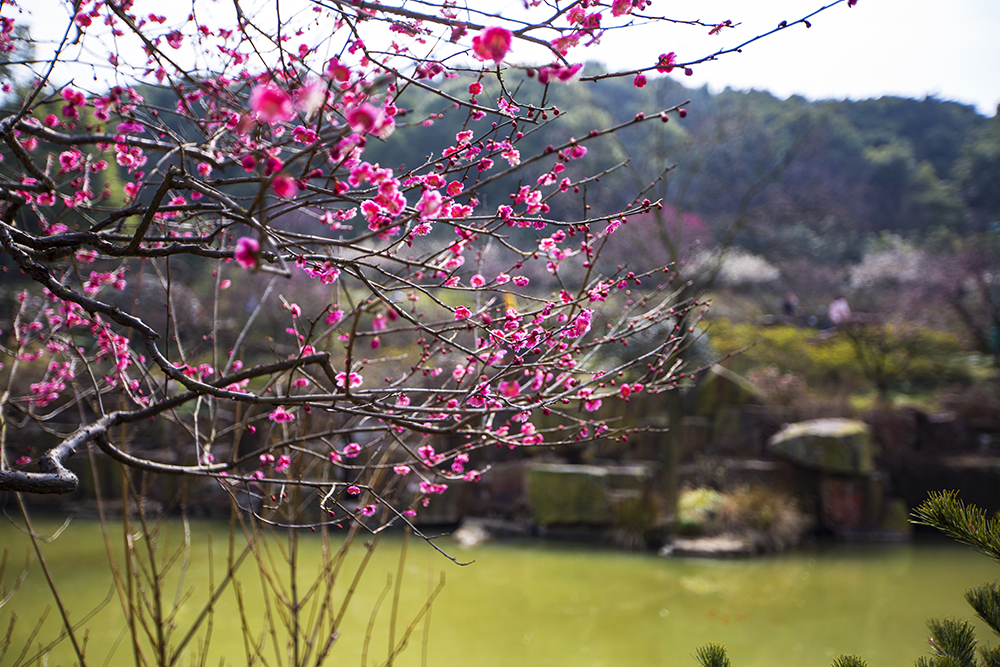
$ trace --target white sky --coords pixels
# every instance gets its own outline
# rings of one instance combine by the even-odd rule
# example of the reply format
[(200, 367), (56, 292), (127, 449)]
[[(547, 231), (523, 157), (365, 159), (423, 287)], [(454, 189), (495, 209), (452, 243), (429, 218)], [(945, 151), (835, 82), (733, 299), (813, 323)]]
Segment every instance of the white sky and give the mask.
[[(813, 99), (860, 99), (890, 95), (921, 99), (928, 95), (974, 105), (982, 115), (993, 116), (1000, 101), (1000, 0), (860, 0), (853, 9), (842, 3), (814, 17), (810, 30), (800, 25), (748, 46), (742, 54), (733, 54), (697, 67), (692, 78), (674, 71), (686, 85), (767, 90), (780, 97), (797, 94)], [(729, 19), (743, 24), (719, 37), (708, 37), (707, 29), (662, 25), (641, 26), (607, 34), (598, 48), (571, 51), (571, 59), (600, 59), (613, 68), (624, 69), (653, 63), (659, 53), (674, 51), (682, 62), (704, 56), (722, 47), (730, 47), (775, 27), (782, 20), (794, 21), (822, 6), (822, 0), (654, 0), (649, 12), (670, 12), (671, 17), (716, 22)], [(31, 0), (33, 35), (64, 28), (65, 0)], [(170, 13), (190, 11), (191, 3), (166, 4), (159, 0), (137, 0), (136, 9), (140, 12)], [(510, 17), (523, 13), (523, 0), (486, 0), (488, 7)], [(222, 0), (196, 0), (195, 7), (206, 9), (231, 5)], [(516, 47), (509, 60), (522, 63), (531, 56), (528, 49)], [(243, 6), (269, 7), (271, 0), (248, 0)]]
[[(860, 99), (890, 95), (922, 99), (928, 95), (974, 105), (982, 115), (993, 116), (1000, 101), (1000, 0), (861, 0), (851, 9), (844, 3), (817, 15), (810, 30), (801, 25), (751, 45), (741, 54), (734, 54), (700, 67), (685, 82), (697, 86), (707, 83), (715, 91), (728, 86), (738, 89), (763, 89), (783, 98), (796, 93), (811, 99)], [(709, 54), (723, 44), (729, 47), (774, 27), (782, 20), (799, 19), (824, 3), (811, 0), (704, 0), (686, 3), (704, 14), (685, 17), (711, 20), (738, 19), (744, 24), (720, 37), (699, 39), (697, 44), (672, 44), (663, 32), (646, 35), (640, 42), (633, 33), (624, 45), (607, 39), (604, 46), (618, 54), (611, 63), (625, 53), (654, 46), (653, 51), (676, 51), (681, 61)], [(674, 0), (655, 0), (653, 7), (659, 10), (669, 1), (672, 6), (684, 7)]]

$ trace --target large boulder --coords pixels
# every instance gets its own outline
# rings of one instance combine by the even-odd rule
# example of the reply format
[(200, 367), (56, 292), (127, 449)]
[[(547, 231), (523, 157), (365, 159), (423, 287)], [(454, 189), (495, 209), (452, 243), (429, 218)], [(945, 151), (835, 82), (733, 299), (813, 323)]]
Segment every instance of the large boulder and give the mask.
[(528, 471), (528, 496), (534, 520), (541, 525), (579, 525), (604, 526), (612, 524), (615, 518), (615, 508), (623, 499), (640, 497), (654, 476), (648, 467), (639, 465), (623, 466), (570, 465), (564, 464), (534, 464)]
[(773, 454), (804, 467), (828, 473), (863, 476), (870, 475), (874, 470), (871, 430), (863, 421), (845, 419), (818, 419), (785, 425), (782, 429), (768, 440), (767, 447)]

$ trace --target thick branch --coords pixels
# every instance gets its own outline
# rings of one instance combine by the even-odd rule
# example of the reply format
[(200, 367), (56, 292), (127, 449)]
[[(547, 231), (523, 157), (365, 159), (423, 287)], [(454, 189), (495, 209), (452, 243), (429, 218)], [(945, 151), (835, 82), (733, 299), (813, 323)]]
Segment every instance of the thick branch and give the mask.
[(30, 472), (11, 470), (0, 470), (0, 489), (8, 491), (25, 492), (44, 494), (71, 493), (78, 487), (78, 477), (64, 465), (64, 461), (72, 455), (79, 447), (99, 434), (103, 433), (113, 424), (116, 413), (112, 413), (80, 429), (55, 447), (46, 452), (39, 461), (40, 472)]

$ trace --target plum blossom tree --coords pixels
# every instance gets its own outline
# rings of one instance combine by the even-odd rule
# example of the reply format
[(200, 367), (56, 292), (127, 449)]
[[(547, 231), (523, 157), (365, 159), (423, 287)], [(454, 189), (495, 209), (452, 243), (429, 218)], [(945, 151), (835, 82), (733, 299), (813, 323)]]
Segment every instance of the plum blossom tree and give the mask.
[[(693, 372), (677, 362), (685, 331), (675, 324), (700, 303), (676, 299), (671, 266), (636, 274), (626, 265), (606, 265), (600, 258), (633, 216), (661, 206), (638, 191), (617, 211), (586, 203), (587, 186), (604, 174), (585, 172), (587, 148), (621, 129), (684, 115), (683, 101), (664, 109), (636, 110), (635, 119), (525, 155), (518, 148), (528, 134), (543, 133), (567, 112), (547, 103), (547, 87), (620, 75), (644, 86), (647, 76), (684, 72), (807, 19), (842, 0), (730, 47), (692, 58), (669, 52), (627, 70), (581, 76), (585, 53), (606, 35), (645, 22), (726, 35), (738, 22), (676, 21), (645, 0), (527, 1), (511, 15), (482, 4), (324, 0), (192, 4), (177, 15), (130, 0), (87, 0), (63, 4), (64, 16), (31, 16), (31, 3), (2, 5), (0, 49), (10, 54), (28, 34), (17, 26), (63, 20), (55, 45), (34, 45), (44, 59), (10, 60), (4, 67), (10, 81), (0, 126), (0, 245), (5, 283), (18, 286), (19, 296), (2, 342), (0, 490), (44, 494), (73, 492), (80, 482), (69, 464), (74, 454), (101, 452), (134, 476), (173, 476), (218, 485), (245, 514), (268, 525), (318, 529), (340, 526), (376, 534), (393, 524), (413, 527), (414, 517), (455, 483), (481, 479), (481, 450), (545, 446), (628, 435), (628, 425), (597, 418), (601, 404), (674, 388)], [(370, 157), (435, 124), (453, 128), (446, 143), (418, 164), (381, 163)], [(181, 295), (196, 282), (212, 315), (199, 319)], [(664, 334), (632, 356), (606, 353), (652, 331)], [(554, 200), (578, 202), (579, 215), (568, 220), (549, 215)], [(430, 98), (441, 111), (419, 118), (411, 112), (415, 100)], [(183, 437), (155, 438), (161, 422)], [(510, 196), (503, 202), (488, 199), (499, 186)], [(45, 435), (31, 449), (27, 433)]]

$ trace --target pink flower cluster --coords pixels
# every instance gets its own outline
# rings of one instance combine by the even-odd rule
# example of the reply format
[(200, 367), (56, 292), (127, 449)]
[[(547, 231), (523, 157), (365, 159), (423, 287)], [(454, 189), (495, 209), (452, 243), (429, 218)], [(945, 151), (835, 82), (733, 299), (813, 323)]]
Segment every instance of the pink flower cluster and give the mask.
[(513, 35), (509, 30), (501, 27), (488, 27), (472, 39), (473, 54), (480, 60), (491, 60), (497, 64), (501, 63), (511, 48)]

